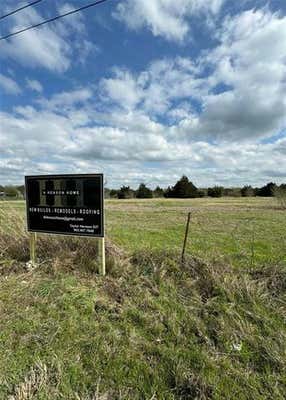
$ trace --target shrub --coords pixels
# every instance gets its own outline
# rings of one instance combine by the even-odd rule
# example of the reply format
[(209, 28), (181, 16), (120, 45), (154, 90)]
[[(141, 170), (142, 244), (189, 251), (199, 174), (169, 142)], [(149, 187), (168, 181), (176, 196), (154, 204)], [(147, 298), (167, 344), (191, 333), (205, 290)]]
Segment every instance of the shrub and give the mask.
[(18, 191), (16, 187), (10, 186), (6, 186), (8, 187), (5, 187), (4, 191), (6, 196), (9, 197), (18, 197), (19, 192)]
[(286, 184), (281, 184), (280, 186), (275, 188), (274, 191), (274, 195), (278, 202), (280, 206), (284, 209), (286, 209)]
[(134, 198), (134, 190), (133, 190), (128, 186), (122, 186), (118, 192), (118, 199), (127, 199)]
[(244, 186), (241, 190), (241, 195), (244, 197), (250, 197), (255, 195), (255, 192), (251, 185), (248, 185)]
[(215, 186), (212, 188), (208, 188), (208, 196), (213, 197), (214, 197), (218, 198), (223, 196), (224, 188), (220, 186)]

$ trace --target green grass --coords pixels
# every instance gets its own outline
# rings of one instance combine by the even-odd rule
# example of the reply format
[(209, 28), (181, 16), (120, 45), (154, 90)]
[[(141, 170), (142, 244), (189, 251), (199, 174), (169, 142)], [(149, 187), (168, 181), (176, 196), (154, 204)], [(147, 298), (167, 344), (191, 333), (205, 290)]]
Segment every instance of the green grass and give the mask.
[[(190, 210), (192, 213), (187, 252), (192, 255), (204, 258), (210, 261), (217, 259), (239, 266), (258, 265), (275, 262), (286, 261), (286, 211), (279, 209), (278, 204), (273, 198), (223, 198), (219, 199), (191, 199), (184, 200), (164, 199), (142, 200), (106, 200), (106, 225), (107, 235), (116, 243), (128, 251), (134, 251), (142, 249), (164, 249), (181, 250), (184, 236), (187, 214)], [(25, 209), (24, 201), (0, 202), (0, 208), (11, 208), (23, 213)]]
[[(24, 263), (28, 260), (27, 237), (23, 231), (24, 202), (0, 202), (0, 399), (22, 400), (65, 399), (85, 400), (98, 399), (177, 399), (255, 399), (284, 399), (286, 391), (286, 248), (285, 243), (286, 213), (279, 210), (273, 199), (224, 199), (106, 201), (107, 236), (127, 253), (121, 255), (111, 246), (107, 256), (108, 276), (104, 279), (93, 272), (94, 241), (63, 239), (42, 236), (39, 243), (41, 263), (36, 270), (27, 270)], [(187, 211), (193, 212), (186, 262), (183, 266), (178, 261), (184, 234)]]
[(141, 248), (173, 249), (180, 250), (182, 246), (186, 223), (187, 213), (192, 212), (190, 231), (187, 251), (190, 254), (212, 260), (216, 258), (223, 258), (226, 262), (241, 266), (286, 260), (285, 250), (286, 244), (286, 212), (278, 209), (275, 199), (248, 198), (244, 199), (230, 199), (224, 198), (213, 200), (205, 199), (183, 200), (147, 200), (111, 201), (107, 202), (107, 232), (114, 241), (128, 250), (137, 250)]

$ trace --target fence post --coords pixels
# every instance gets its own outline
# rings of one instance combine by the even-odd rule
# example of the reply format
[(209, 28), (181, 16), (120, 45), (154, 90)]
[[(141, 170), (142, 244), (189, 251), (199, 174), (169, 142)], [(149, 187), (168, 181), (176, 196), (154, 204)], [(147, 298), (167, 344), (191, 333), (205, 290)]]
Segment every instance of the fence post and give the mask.
[(186, 227), (184, 240), (182, 252), (181, 258), (181, 262), (184, 263), (185, 259), (185, 252), (187, 241), (189, 231), (189, 227), (190, 223), (191, 212), (188, 213), (188, 214)]

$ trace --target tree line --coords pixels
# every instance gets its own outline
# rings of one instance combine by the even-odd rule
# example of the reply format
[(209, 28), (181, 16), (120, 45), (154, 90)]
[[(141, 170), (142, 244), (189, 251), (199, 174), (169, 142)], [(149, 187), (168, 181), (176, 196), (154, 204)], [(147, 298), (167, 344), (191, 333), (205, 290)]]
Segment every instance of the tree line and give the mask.
[(281, 184), (280, 186), (272, 182), (270, 182), (261, 187), (253, 187), (249, 185), (246, 185), (241, 188), (240, 187), (232, 188), (226, 188), (222, 186), (215, 186), (207, 188), (198, 188), (191, 182), (187, 176), (182, 176), (176, 183), (175, 185), (164, 189), (158, 186), (153, 190), (143, 183), (140, 184), (138, 188), (134, 190), (129, 186), (122, 186), (119, 190), (111, 189), (106, 189), (106, 197), (111, 198), (125, 199), (136, 198), (158, 198), (162, 197), (169, 198), (191, 198), (214, 197), (218, 198), (223, 196), (240, 197), (251, 197), (258, 196), (267, 197), (276, 196), (280, 193), (286, 193), (286, 184)]
[[(158, 186), (153, 190), (143, 183), (141, 183), (137, 189), (133, 189), (129, 186), (123, 186), (119, 189), (111, 189), (105, 188), (105, 198), (112, 198), (124, 199), (139, 198), (191, 198), (214, 197), (218, 198), (223, 196), (240, 197), (249, 197), (256, 196), (269, 197), (273, 196), (286, 198), (286, 184), (278, 185), (272, 182), (270, 182), (261, 187), (253, 187), (249, 185), (246, 185), (241, 188), (226, 188), (222, 186), (215, 186), (207, 188), (198, 188), (191, 182), (187, 176), (182, 176), (174, 185), (166, 188), (162, 188)], [(15, 198), (23, 198), (25, 194), (25, 189), (24, 185), (18, 186), (4, 186), (0, 185), (0, 197)]]
[(8, 185), (6, 186), (0, 185), (0, 197), (17, 198), (19, 199), (24, 198), (25, 190), (25, 186), (23, 185), (18, 186)]

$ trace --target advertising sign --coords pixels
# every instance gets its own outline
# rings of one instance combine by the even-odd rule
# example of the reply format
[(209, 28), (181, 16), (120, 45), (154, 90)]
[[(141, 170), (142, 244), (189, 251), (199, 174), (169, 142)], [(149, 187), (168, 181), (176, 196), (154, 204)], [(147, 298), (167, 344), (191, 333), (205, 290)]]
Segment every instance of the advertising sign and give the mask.
[(91, 175), (69, 175), (25, 176), (27, 215), (27, 225), (28, 231), (33, 232), (96, 237), (104, 237), (104, 201), (103, 174), (95, 174)]

